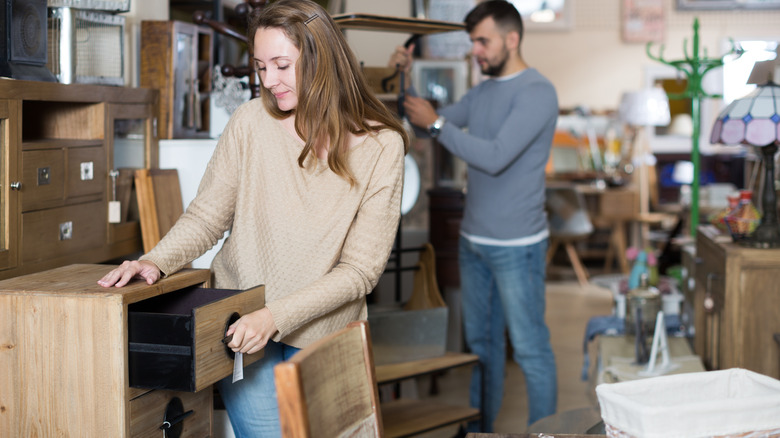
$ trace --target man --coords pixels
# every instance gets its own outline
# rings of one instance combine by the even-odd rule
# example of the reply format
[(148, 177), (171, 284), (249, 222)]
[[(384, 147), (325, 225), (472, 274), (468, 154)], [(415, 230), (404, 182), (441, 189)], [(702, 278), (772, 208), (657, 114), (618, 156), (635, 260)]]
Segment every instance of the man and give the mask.
[[(478, 4), (466, 17), (466, 28), (473, 44), (472, 53), (484, 74), (491, 77), (469, 91), (459, 102), (436, 111), (427, 100), (407, 94), (404, 106), (409, 121), (424, 133), (423, 128), (448, 150), (468, 163), (467, 193), (459, 247), (464, 327), (467, 346), (480, 357), (482, 366), (473, 371), (471, 386), (471, 406), (479, 407), (481, 389), (480, 372), (485, 371), (484, 408), (485, 432), (491, 432), (502, 401), (506, 353), (505, 329), (512, 344), (513, 356), (525, 375), (529, 405), (529, 424), (555, 412), (557, 401), (556, 367), (545, 319), (545, 255), (548, 245), (548, 232), (545, 210), (545, 165), (548, 159), (558, 114), (557, 94), (551, 83), (537, 71), (526, 64), (520, 54), (523, 25), (518, 11), (509, 2), (492, 0)], [(412, 48), (399, 47), (391, 57), (389, 65), (410, 69)], [(471, 423), (469, 429), (474, 430), (478, 424)]]

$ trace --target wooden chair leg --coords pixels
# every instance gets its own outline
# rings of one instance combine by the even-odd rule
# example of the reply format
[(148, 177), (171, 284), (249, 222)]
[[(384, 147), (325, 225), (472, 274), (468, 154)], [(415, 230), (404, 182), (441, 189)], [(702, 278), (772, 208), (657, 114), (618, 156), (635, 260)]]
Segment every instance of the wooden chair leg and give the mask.
[(572, 242), (565, 242), (565, 248), (569, 258), (574, 268), (577, 277), (581, 287), (585, 287), (588, 283), (588, 275), (585, 268), (582, 264), (574, 246)]
[(559, 240), (555, 238), (551, 238), (550, 240), (550, 244), (547, 252), (546, 259), (546, 263), (548, 266), (551, 262), (558, 247), (560, 242)]

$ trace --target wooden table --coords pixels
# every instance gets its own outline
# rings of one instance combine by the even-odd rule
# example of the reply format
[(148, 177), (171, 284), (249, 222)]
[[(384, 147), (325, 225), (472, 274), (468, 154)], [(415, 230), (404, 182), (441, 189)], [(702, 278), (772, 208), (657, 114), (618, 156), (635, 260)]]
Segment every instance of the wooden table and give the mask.
[[(615, 383), (621, 380), (618, 375), (610, 371), (610, 367), (626, 368), (627, 360), (635, 356), (634, 336), (600, 336), (598, 348), (598, 369), (597, 384), (604, 383)], [(665, 374), (674, 374), (705, 371), (701, 359), (695, 356), (687, 338), (673, 337), (668, 337), (667, 340), (671, 362), (677, 362), (678, 368), (671, 370)], [(656, 363), (660, 364), (661, 359), (660, 353)]]
[(591, 184), (574, 184), (577, 191), (583, 194), (590, 218), (596, 228), (610, 228), (609, 246), (605, 258), (605, 272), (609, 272), (616, 256), (621, 273), (629, 274), (630, 267), (626, 254), (628, 225), (635, 220), (639, 212), (638, 208), (637, 191), (630, 187), (601, 187)]

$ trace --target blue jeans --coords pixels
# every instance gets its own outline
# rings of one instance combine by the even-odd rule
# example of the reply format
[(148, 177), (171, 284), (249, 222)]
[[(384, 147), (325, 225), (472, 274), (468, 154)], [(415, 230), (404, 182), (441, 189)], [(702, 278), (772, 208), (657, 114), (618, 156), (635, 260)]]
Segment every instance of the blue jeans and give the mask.
[[(481, 367), (474, 367), (470, 388), (470, 402), (472, 407), (480, 407), (481, 373), (485, 373), (484, 403), (483, 410), (485, 429), (481, 432), (493, 432), (493, 424), (501, 406), (504, 385), (506, 354), (505, 330), (508, 329), (509, 339), (514, 350), (513, 358), (519, 365), (525, 376), (529, 410), (528, 424), (555, 413), (557, 402), (557, 382), (556, 367), (548, 328), (545, 322), (545, 288), (547, 239), (533, 245), (508, 247), (476, 244), (461, 236), (459, 244), (459, 262), (461, 281), (464, 326), (466, 342), (471, 351), (480, 357)], [(477, 431), (478, 423), (469, 423), (469, 431)]]
[(224, 403), (234, 432), (237, 438), (258, 437), (281, 437), (281, 432), (273, 369), (278, 363), (288, 360), (301, 349), (281, 343), (269, 341), (264, 350), (264, 355), (262, 359), (244, 368), (244, 379), (232, 384), (232, 375), (218, 382), (220, 395)]

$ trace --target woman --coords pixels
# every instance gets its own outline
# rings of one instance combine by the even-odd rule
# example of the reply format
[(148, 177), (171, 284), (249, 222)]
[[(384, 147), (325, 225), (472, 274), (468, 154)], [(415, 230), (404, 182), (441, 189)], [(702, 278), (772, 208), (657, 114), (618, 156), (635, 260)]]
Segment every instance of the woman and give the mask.
[(241, 317), (226, 333), (234, 335), (229, 345), (235, 352), (254, 353), (264, 348), (264, 358), (244, 370), (244, 379), (234, 384), (224, 379), (219, 388), (237, 437), (280, 435), (272, 367), (311, 343), (353, 321), (366, 317), (365, 296), (373, 289), (383, 271), (392, 246), (399, 219), (403, 171), (403, 157), (409, 141), (401, 124), (370, 91), (342, 34), (322, 7), (309, 0), (278, 0), (252, 16), (249, 28), (249, 49), (262, 84), (262, 97), (243, 104), (232, 116), (209, 163), (195, 199), (175, 225), (153, 250), (136, 261), (127, 261), (97, 282), (102, 286), (122, 286), (136, 276), (151, 284), (164, 275), (170, 275), (211, 248), (227, 230), (231, 232), (212, 264), (217, 288), (244, 289), (264, 283), (267, 307)]

